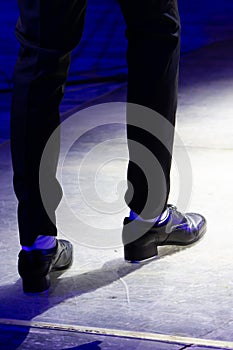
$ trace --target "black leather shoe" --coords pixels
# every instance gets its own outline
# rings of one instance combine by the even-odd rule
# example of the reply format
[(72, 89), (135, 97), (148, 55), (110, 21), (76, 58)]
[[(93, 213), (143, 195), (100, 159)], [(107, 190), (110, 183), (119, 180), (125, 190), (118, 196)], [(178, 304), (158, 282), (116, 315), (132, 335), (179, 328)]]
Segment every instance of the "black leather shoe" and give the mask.
[(23, 285), (23, 289), (25, 293), (39, 293), (44, 292), (48, 290), (50, 285), (50, 277), (49, 275), (51, 271), (61, 270), (66, 269), (71, 266), (72, 262), (73, 250), (72, 244), (68, 241), (60, 239), (56, 241), (57, 243), (55, 248), (43, 250), (33, 250), (29, 252), (27, 251), (21, 250), (19, 254), (18, 267), (19, 274), (22, 278)]
[(199, 240), (203, 236), (206, 231), (206, 220), (201, 214), (191, 213), (182, 214), (177, 211), (176, 207), (172, 205), (167, 206), (169, 213), (168, 218), (160, 225), (137, 220), (131, 220), (127, 216), (124, 220), (124, 224), (122, 238), (124, 246), (124, 250), (125, 260), (134, 261), (138, 261), (150, 258), (154, 256), (158, 255), (158, 246), (171, 245), (177, 245), (184, 246), (189, 245)]

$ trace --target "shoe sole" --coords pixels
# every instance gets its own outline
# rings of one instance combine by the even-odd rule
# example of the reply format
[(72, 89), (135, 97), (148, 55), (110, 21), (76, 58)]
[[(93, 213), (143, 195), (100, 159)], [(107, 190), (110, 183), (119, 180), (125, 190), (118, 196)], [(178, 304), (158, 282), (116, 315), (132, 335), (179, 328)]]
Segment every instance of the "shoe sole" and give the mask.
[(206, 222), (202, 227), (199, 232), (199, 234), (196, 239), (187, 243), (183, 242), (171, 241), (168, 240), (164, 242), (157, 244), (156, 243), (155, 234), (153, 233), (148, 232), (147, 234), (135, 241), (126, 245), (124, 248), (124, 256), (126, 261), (132, 262), (145, 260), (154, 257), (158, 255), (158, 247), (161, 246), (171, 245), (184, 246), (188, 246), (192, 245), (200, 240), (204, 235), (206, 233), (207, 227)]

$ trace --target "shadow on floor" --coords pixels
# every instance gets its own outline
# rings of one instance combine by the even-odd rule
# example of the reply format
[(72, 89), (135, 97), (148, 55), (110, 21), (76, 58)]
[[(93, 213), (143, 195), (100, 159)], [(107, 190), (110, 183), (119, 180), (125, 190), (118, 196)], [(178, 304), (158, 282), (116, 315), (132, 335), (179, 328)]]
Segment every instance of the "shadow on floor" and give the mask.
[[(26, 295), (22, 293), (21, 279), (19, 279), (13, 284), (0, 286), (1, 311), (0, 316), (3, 319), (11, 319), (29, 321), (51, 308), (72, 298), (80, 296), (86, 293), (90, 293), (98, 289), (111, 284), (116, 281), (152, 262), (155, 259), (151, 259), (144, 262), (131, 264), (126, 262), (119, 258), (107, 262), (99, 269), (73, 276), (61, 278), (62, 272), (53, 272), (51, 275), (51, 287), (49, 293), (37, 295)], [(6, 333), (1, 331), (0, 344), (4, 346), (3, 349), (14, 350), (18, 348), (25, 340), (31, 328), (23, 326), (23, 331), (18, 332), (16, 337), (12, 336), (9, 338)], [(168, 255), (175, 254), (182, 250), (190, 247), (184, 247), (169, 246), (165, 247), (161, 247), (159, 257), (156, 259), (161, 259)], [(102, 342), (94, 341), (94, 342), (69, 349), (100, 349), (99, 344)], [(7, 326), (3, 325), (0, 330)]]

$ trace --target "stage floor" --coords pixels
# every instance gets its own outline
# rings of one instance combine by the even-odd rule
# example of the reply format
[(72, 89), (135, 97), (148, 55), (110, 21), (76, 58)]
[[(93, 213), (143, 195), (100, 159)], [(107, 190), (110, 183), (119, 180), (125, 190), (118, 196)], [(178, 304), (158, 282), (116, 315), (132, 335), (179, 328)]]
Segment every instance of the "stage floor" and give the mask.
[[(0, 146), (0, 250), (1, 254), (0, 277), (0, 325), (1, 336), (0, 345), (2, 349), (94, 349), (162, 349), (233, 349), (233, 285), (232, 272), (233, 260), (232, 203), (233, 145), (232, 50), (233, 40), (213, 44), (183, 56), (181, 64), (180, 94), (177, 118), (177, 135), (174, 150), (174, 159), (172, 171), (172, 187), (169, 202), (183, 206), (185, 210), (203, 213), (208, 222), (208, 230), (203, 240), (190, 248), (160, 247), (158, 258), (139, 264), (131, 264), (123, 260), (123, 248), (121, 242), (121, 229), (123, 217), (128, 213), (123, 200), (127, 159), (124, 118), (125, 85), (87, 104), (90, 108), (80, 112), (78, 107), (66, 116), (66, 121), (74, 119), (81, 139), (74, 143), (61, 167), (65, 190), (65, 199), (76, 219), (69, 222), (61, 208), (58, 220), (61, 230), (60, 237), (70, 239), (74, 245), (74, 262), (72, 268), (60, 275), (54, 275), (49, 295), (32, 297), (23, 294), (17, 271), (17, 256), (19, 249), (16, 215), (16, 199), (13, 193), (9, 141)], [(74, 137), (73, 124), (65, 124), (63, 156), (70, 146), (66, 143)], [(183, 150), (186, 161), (177, 163)], [(191, 178), (185, 178), (179, 183), (180, 176), (185, 174)], [(183, 147), (179, 142), (179, 137), (183, 142)]]

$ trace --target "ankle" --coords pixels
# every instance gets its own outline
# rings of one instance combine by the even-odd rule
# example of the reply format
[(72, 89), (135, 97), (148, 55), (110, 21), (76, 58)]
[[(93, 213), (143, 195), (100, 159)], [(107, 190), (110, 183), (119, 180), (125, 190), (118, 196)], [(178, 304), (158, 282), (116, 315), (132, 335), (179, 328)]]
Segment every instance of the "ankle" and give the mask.
[(51, 249), (55, 247), (56, 245), (56, 237), (52, 236), (47, 236), (41, 235), (37, 237), (37, 238), (32, 246), (22, 246), (22, 250), (29, 251), (35, 250), (38, 249)]
[(167, 219), (169, 215), (169, 210), (166, 208), (159, 216), (149, 219), (143, 219), (142, 217), (131, 210), (130, 212), (130, 216), (129, 216), (131, 220), (137, 220), (145, 222), (152, 223), (160, 224), (164, 223)]

